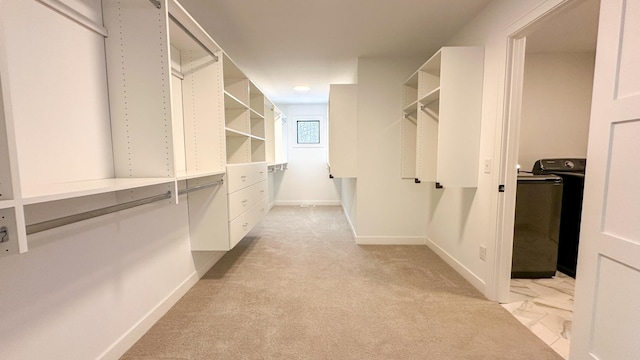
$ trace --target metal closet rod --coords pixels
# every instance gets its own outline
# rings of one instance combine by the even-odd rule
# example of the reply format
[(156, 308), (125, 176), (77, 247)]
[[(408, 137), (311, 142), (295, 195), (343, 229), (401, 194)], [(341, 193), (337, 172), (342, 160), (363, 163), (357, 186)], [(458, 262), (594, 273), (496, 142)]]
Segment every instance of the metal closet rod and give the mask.
[[(132, 201), (120, 204), (105, 207), (80, 213), (45, 221), (25, 226), (27, 235), (44, 231), (82, 221), (120, 211), (144, 205), (171, 198), (173, 194), (169, 191), (161, 194)], [(222, 185), (223, 179), (215, 182), (196, 186), (189, 188), (179, 190), (180, 195), (196, 191), (215, 186)]]
[(172, 19), (178, 27), (179, 27), (194, 41), (199, 45), (217, 61), (219, 61), (219, 60), (218, 56), (214, 53), (198, 39), (187, 29), (176, 19), (173, 15), (169, 14), (170, 19)]
[(149, 197), (124, 203), (85, 212), (71, 215), (38, 223), (27, 225), (26, 230), (27, 235), (33, 234), (66, 225), (85, 220), (116, 212), (143, 205), (171, 198), (172, 194), (169, 190), (167, 193), (162, 194)]
[(178, 192), (179, 196), (185, 194), (204, 189), (216, 186), (222, 185), (223, 183), (223, 179), (220, 180), (212, 183), (211, 183), (194, 186), (189, 188), (181, 189)]

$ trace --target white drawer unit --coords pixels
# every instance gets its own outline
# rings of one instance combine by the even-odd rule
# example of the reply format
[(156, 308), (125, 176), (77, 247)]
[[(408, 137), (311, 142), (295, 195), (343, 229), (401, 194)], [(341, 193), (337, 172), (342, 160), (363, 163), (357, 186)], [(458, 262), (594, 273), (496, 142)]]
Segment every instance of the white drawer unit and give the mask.
[(258, 163), (236, 164), (227, 166), (228, 188), (229, 241), (229, 248), (231, 249), (261, 220), (268, 210), (267, 202), (268, 187), (267, 182), (267, 166), (265, 162)]
[(234, 219), (252, 207), (266, 196), (267, 192), (267, 181), (263, 180), (246, 188), (237, 191), (228, 195), (229, 221)]
[(265, 216), (268, 209), (267, 199), (265, 197), (247, 211), (246, 211), (233, 220), (229, 222), (229, 240), (230, 248), (232, 248), (245, 237), (250, 230)]
[(265, 162), (261, 162), (259, 163), (239, 164), (229, 165), (227, 166), (228, 188), (228, 192), (231, 193), (259, 182), (267, 179), (267, 167)]

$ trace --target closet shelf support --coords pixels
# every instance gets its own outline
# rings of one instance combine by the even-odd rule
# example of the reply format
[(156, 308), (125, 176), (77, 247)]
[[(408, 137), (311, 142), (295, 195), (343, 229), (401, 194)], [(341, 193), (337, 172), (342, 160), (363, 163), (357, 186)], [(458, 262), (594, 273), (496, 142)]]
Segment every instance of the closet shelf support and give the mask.
[(172, 194), (170, 191), (166, 193), (145, 198), (124, 203), (76, 214), (29, 225), (26, 226), (26, 231), (27, 235), (33, 234), (51, 229), (97, 217), (143, 205), (171, 198)]

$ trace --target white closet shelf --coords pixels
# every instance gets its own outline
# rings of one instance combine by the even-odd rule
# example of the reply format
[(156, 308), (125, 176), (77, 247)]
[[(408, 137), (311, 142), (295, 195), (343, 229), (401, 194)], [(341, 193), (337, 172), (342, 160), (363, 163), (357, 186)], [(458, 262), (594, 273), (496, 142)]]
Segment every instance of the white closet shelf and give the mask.
[(175, 182), (174, 178), (114, 178), (62, 183), (42, 185), (25, 188), (23, 192), (23, 202), (25, 205), (51, 201), (69, 199), (84, 196), (93, 195), (130, 189)]
[(12, 208), (16, 205), (14, 200), (0, 200), (0, 209), (3, 209)]
[(417, 108), (418, 101), (416, 100), (404, 108), (403, 110), (405, 114), (409, 114), (417, 112)]
[(433, 75), (435, 75), (439, 77), (440, 73), (441, 66), (442, 60), (442, 50), (438, 50), (429, 60), (428, 59), (418, 71), (423, 71)]
[(418, 76), (419, 70), (415, 71), (404, 83), (405, 86), (415, 89), (417, 89), (418, 85)]
[(250, 135), (251, 138), (255, 140), (264, 141), (265, 141), (265, 138), (264, 137), (260, 137), (255, 135)]
[(249, 109), (249, 106), (225, 90), (224, 93), (225, 98), (224, 99), (225, 105), (225, 109)]
[(251, 119), (264, 119), (264, 115), (263, 115), (259, 113), (255, 110), (254, 109), (250, 109)]
[(219, 170), (215, 171), (211, 170), (197, 171), (181, 171), (176, 174), (176, 178), (178, 181), (185, 180), (200, 178), (204, 177), (220, 175), (224, 175), (226, 172), (226, 170)]
[(426, 106), (434, 102), (435, 101), (439, 100), (440, 96), (440, 87), (438, 87), (427, 94), (417, 101), (421, 104), (421, 105)]
[(251, 135), (247, 133), (238, 131), (230, 128), (225, 128), (226, 134), (226, 136), (235, 137), (243, 137), (247, 138), (251, 137)]

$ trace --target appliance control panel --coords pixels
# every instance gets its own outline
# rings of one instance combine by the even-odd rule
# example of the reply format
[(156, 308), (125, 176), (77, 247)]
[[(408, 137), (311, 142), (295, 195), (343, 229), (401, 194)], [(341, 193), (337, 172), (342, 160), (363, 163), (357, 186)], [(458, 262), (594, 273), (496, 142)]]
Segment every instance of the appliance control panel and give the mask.
[(586, 159), (582, 158), (558, 158), (554, 159), (542, 159), (535, 162), (532, 171), (535, 174), (540, 174), (552, 172), (580, 172), (584, 173), (586, 166)]

